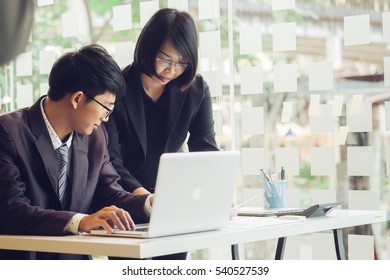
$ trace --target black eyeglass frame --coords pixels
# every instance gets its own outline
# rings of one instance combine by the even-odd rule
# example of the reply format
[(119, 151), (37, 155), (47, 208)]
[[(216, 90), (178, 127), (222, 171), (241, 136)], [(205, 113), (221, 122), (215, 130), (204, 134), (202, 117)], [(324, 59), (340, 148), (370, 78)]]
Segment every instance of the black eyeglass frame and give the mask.
[(104, 105), (100, 102), (94, 98), (90, 98), (101, 106), (109, 112), (105, 115), (105, 117), (103, 118), (107, 119), (112, 113), (114, 109), (114, 107), (111, 109)]
[(187, 63), (180, 63), (182, 62), (176, 63), (171, 61), (157, 56), (155, 60), (158, 64), (161, 60), (161, 62), (164, 63), (168, 64), (168, 66), (163, 66), (162, 64), (163, 67), (168, 68), (175, 67), (173, 68), (177, 71), (182, 71), (184, 72), (190, 65)]

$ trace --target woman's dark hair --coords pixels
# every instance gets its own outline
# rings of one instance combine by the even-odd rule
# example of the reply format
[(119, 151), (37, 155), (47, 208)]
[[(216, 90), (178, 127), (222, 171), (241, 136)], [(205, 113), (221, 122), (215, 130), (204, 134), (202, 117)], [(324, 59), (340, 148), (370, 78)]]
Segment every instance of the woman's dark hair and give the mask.
[(60, 100), (67, 94), (81, 91), (90, 98), (94, 97), (108, 91), (118, 96), (123, 96), (125, 89), (125, 83), (119, 67), (114, 60), (102, 46), (95, 44), (91, 44), (81, 48), (77, 51), (65, 53), (54, 63), (49, 76), (49, 87), (48, 96), (53, 100)]
[(134, 55), (134, 64), (139, 68), (141, 72), (149, 76), (157, 76), (155, 65), (155, 59), (164, 42), (169, 41), (172, 45), (189, 65), (181, 75), (175, 80), (178, 84), (179, 88), (183, 91), (189, 87), (196, 75), (198, 60), (198, 40), (196, 28), (194, 21), (190, 14), (186, 12), (180, 12), (175, 9), (165, 8), (156, 12), (147, 23), (142, 30), (136, 45)]

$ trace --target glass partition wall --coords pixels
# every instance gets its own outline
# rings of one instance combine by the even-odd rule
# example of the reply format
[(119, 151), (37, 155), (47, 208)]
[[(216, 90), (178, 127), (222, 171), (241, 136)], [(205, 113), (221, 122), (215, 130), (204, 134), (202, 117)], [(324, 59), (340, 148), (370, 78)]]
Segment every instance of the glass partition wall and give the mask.
[[(389, 170), (390, 91), (390, 57), (389, 53), (390, 33), (390, 0), (373, 1), (353, 0), (168, 0), (164, 1), (116, 0), (107, 1), (91, 0), (37, 0), (35, 18), (30, 41), (25, 51), (13, 61), (0, 69), (0, 103), (2, 112), (31, 105), (39, 96), (46, 94), (48, 74), (53, 63), (63, 52), (93, 42), (99, 43), (109, 50), (122, 68), (132, 62), (134, 45), (141, 29), (152, 14), (160, 8), (171, 7), (189, 11), (195, 19), (199, 33), (199, 73), (204, 76), (211, 89), (218, 146), (224, 150), (241, 150), (242, 159), (237, 181), (236, 202), (248, 206), (263, 206), (260, 169), (277, 174), (283, 166), (287, 172), (287, 207), (305, 207), (316, 203), (341, 201), (344, 209), (389, 209)], [(375, 258), (388, 259), (388, 225), (380, 224), (373, 226), (345, 229), (345, 240), (364, 234), (361, 244), (367, 244), (367, 251), (375, 250)], [(319, 246), (319, 241), (333, 238), (328, 232), (289, 238), (285, 257), (293, 259), (332, 258), (332, 252), (313, 256), (310, 249)], [(272, 259), (276, 241), (240, 245), (241, 257), (248, 259)], [(230, 258), (229, 248), (216, 248), (211, 250), (192, 252), (190, 258)]]

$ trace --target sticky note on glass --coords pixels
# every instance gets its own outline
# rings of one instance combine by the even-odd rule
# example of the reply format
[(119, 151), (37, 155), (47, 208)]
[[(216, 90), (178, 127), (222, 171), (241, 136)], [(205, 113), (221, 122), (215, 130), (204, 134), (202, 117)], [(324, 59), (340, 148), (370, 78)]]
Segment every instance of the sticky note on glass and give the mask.
[(242, 133), (245, 134), (264, 134), (264, 108), (262, 107), (254, 107), (252, 108), (243, 108), (241, 113), (242, 127)]
[(114, 31), (119, 31), (128, 30), (132, 29), (132, 5), (130, 4), (125, 4), (127, 5), (114, 6), (113, 9), (113, 17), (112, 22)]
[(347, 107), (346, 122), (349, 127), (349, 131), (352, 132), (371, 132), (372, 130), (372, 104), (367, 102), (358, 107), (360, 107), (360, 113), (358, 114), (350, 114), (352, 105), (351, 104), (347, 104), (346, 109)]
[(374, 160), (373, 155), (373, 148), (369, 146), (362, 147), (347, 147), (347, 176), (373, 176), (373, 164)]
[(344, 101), (344, 96), (336, 95), (335, 94), (333, 98), (332, 111), (332, 116), (341, 116), (342, 114), (343, 107)]
[(241, 55), (246, 54), (250, 54), (261, 53), (262, 51), (262, 34), (261, 27), (259, 26), (249, 26), (251, 27), (246, 27), (241, 29), (240, 32), (240, 53)]
[(349, 46), (365, 44), (370, 44), (370, 15), (359, 15), (357, 16), (348, 16), (344, 17), (344, 45)]
[(288, 51), (292, 51), (296, 50), (296, 23), (294, 22), (290, 22), (292, 23), (288, 23), (274, 24), (272, 28), (273, 28), (273, 51), (276, 52)]
[(37, 7), (47, 6), (48, 5), (52, 5), (54, 4), (54, 0), (38, 0), (37, 3)]
[(334, 147), (323, 147), (319, 148), (311, 148), (310, 151), (310, 157), (311, 175), (316, 176), (330, 176), (335, 175), (336, 168), (335, 156), (335, 152)]
[(309, 63), (308, 71), (309, 83), (309, 90), (313, 91), (318, 90), (329, 90), (333, 89), (333, 70), (332, 63), (327, 61), (322, 61), (324, 62), (313, 62)]
[(293, 103), (289, 101), (287, 102), (283, 102), (282, 114), (281, 119), (281, 123), (287, 123), (291, 122), (291, 120), (293, 109)]
[(16, 60), (16, 75), (19, 76), (31, 76), (32, 74), (32, 53), (30, 52), (26, 52), (19, 55)]
[(200, 57), (203, 58), (215, 58), (220, 56), (221, 50), (220, 31), (212, 31), (208, 32), (201, 32), (199, 33), (200, 53)]
[(256, 175), (260, 176), (260, 169), (262, 168), (266, 168), (265, 160), (265, 156), (264, 149), (262, 148), (243, 148), (242, 151), (242, 161), (243, 175)]
[(276, 93), (287, 92), (296, 92), (297, 90), (297, 85), (298, 69), (297, 65), (293, 64), (278, 64), (274, 66), (274, 92)]
[(222, 96), (222, 88), (221, 84), (220, 71), (202, 71), (201, 73), (203, 77), (207, 83), (208, 84), (211, 96), (214, 97)]
[(49, 74), (53, 65), (55, 61), (55, 55), (54, 51), (40, 51), (39, 54), (39, 70), (40, 74)]
[(316, 115), (310, 115), (309, 123), (310, 125), (310, 131), (314, 133), (333, 133), (335, 124), (334, 117), (331, 116), (332, 106), (329, 104), (320, 104), (319, 107), (318, 114)]
[(115, 59), (119, 66), (122, 68), (132, 63), (133, 61), (134, 47), (134, 43), (131, 41), (127, 41), (125, 42), (120, 42), (115, 44)]
[(347, 126), (340, 126), (336, 135), (336, 145), (345, 145), (349, 130), (349, 127)]
[(383, 41), (389, 43), (390, 43), (390, 12), (386, 12), (382, 14), (383, 37)]
[(295, 0), (272, 0), (272, 10), (274, 11), (278, 10), (293, 9), (296, 7)]
[(363, 96), (361, 95), (353, 95), (352, 101), (350, 105), (348, 114), (353, 115), (357, 115), (361, 113), (361, 111), (363, 100)]
[(261, 67), (243, 67), (241, 70), (241, 94), (254, 94), (263, 93), (263, 72)]
[(313, 95), (310, 95), (309, 114), (308, 112), (309, 116), (314, 115), (319, 115), (320, 96), (321, 95), (315, 94), (311, 94)]
[(64, 38), (77, 37), (79, 36), (79, 14), (77, 13), (64, 13), (62, 16), (62, 35)]
[(141, 2), (140, 5), (140, 22), (141, 28), (144, 27), (149, 20), (152, 16), (154, 14), (159, 10), (159, 2), (157, 1), (148, 1), (144, 2)]
[(199, 20), (212, 19), (219, 18), (220, 16), (220, 7), (219, 0), (198, 0), (198, 12)]
[(40, 86), (40, 96), (46, 95), (48, 92), (49, 88), (49, 84), (47, 83), (41, 83)]
[(167, 7), (172, 8), (174, 8), (180, 11), (187, 11), (188, 13), (188, 0), (168, 0), (167, 5)]
[(291, 147), (287, 148), (276, 148), (275, 151), (275, 170), (280, 170), (282, 166), (285, 168), (285, 174), (288, 175), (299, 175), (299, 149), (294, 147)]
[(349, 190), (348, 193), (348, 208), (354, 210), (378, 210), (379, 208), (379, 202), (376, 196), (374, 191), (366, 190)]
[(16, 108), (22, 108), (30, 106), (33, 104), (33, 88), (32, 84), (29, 84), (25, 85), (18, 85), (17, 87), (16, 100), (16, 104), (17, 104)]
[[(312, 260), (336, 260), (337, 258), (334, 248), (334, 238), (332, 234), (328, 233), (313, 233), (312, 235), (311, 233), (312, 243)], [(329, 200), (325, 202), (333, 201), (335, 200)], [(313, 200), (312, 199), (312, 204), (314, 204)]]

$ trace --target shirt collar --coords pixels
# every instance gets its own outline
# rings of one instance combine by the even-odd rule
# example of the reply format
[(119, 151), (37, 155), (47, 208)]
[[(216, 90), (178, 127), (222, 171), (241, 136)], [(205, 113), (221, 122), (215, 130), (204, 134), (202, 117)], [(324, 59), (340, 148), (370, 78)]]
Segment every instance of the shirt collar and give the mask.
[(58, 149), (62, 144), (66, 144), (70, 149), (71, 145), (73, 137), (73, 131), (70, 135), (65, 143), (62, 142), (52, 127), (44, 111), (43, 104), (43, 103), (46, 98), (43, 98), (41, 101), (40, 105), (43, 118), (46, 126), (49, 133), (50, 138), (53, 145), (54, 150)]

